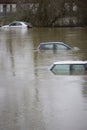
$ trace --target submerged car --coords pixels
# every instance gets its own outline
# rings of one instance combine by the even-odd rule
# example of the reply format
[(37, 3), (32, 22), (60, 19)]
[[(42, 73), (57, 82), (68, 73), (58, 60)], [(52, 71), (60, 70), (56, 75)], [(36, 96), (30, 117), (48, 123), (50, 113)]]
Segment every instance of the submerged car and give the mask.
[(50, 70), (52, 72), (55, 74), (87, 74), (87, 61), (58, 61), (60, 62), (55, 62), (51, 65)]
[(2, 29), (8, 28), (6, 29), (15, 28), (32, 28), (32, 27), (31, 23), (20, 21), (14, 21), (8, 25), (1, 26)]
[(37, 49), (40, 50), (79, 50), (79, 48), (77, 47), (72, 47), (67, 44), (66, 44), (63, 42), (42, 42), (44, 43), (40, 43)]

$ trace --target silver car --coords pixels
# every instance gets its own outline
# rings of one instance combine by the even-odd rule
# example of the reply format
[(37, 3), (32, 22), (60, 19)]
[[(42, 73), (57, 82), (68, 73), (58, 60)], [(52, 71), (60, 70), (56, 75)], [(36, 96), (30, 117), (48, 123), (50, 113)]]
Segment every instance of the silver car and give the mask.
[(72, 47), (69, 45), (63, 42), (42, 42), (44, 43), (40, 43), (38, 47), (37, 48), (37, 49), (42, 51), (45, 50), (79, 50), (79, 48), (77, 47)]

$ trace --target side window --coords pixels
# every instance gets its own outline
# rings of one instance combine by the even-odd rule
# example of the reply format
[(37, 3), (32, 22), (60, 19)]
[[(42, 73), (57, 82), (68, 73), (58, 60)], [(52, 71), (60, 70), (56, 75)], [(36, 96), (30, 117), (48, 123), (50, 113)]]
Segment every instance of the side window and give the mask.
[(85, 69), (84, 65), (78, 64), (80, 65), (72, 65), (71, 70), (81, 71), (85, 70)]
[(66, 71), (65, 72), (70, 70), (70, 65), (66, 64), (68, 65), (55, 65), (52, 70), (54, 73), (60, 72), (64, 71), (62, 72)]
[(58, 44), (56, 44), (56, 49), (61, 50), (68, 50), (69, 48), (64, 45)]
[(48, 50), (52, 50), (53, 48), (53, 44), (44, 44), (43, 47), (43, 49)]
[(16, 26), (16, 23), (12, 23), (8, 26)]
[(22, 24), (20, 23), (16, 23), (16, 26), (22, 26)]
[(85, 66), (85, 70), (87, 70), (87, 64), (83, 65)]

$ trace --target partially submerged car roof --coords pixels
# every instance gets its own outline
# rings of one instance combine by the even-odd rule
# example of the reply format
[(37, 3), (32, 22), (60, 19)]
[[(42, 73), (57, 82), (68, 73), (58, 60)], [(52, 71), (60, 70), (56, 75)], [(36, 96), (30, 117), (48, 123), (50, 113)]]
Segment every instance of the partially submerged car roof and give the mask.
[(87, 64), (87, 61), (60, 61), (52, 63), (56, 65), (57, 64)]
[(51, 41), (52, 42), (48, 41), (50, 42), (42, 42), (39, 44), (48, 44), (53, 43), (51, 44), (55, 43), (59, 43), (64, 44), (66, 43), (59, 41), (57, 42), (53, 41), (55, 42)]

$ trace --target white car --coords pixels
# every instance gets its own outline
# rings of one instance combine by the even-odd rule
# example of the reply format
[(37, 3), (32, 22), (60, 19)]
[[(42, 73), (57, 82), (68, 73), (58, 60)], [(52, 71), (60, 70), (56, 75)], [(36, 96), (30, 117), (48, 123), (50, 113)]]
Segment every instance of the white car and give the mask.
[(32, 28), (32, 27), (31, 23), (19, 21), (14, 21), (8, 25), (1, 26), (2, 30), (3, 29), (7, 28), (8, 29), (21, 28)]
[(87, 61), (60, 61), (58, 62), (54, 62), (49, 69), (50, 69), (51, 73), (52, 71), (53, 73), (58, 75), (59, 74), (87, 74)]

